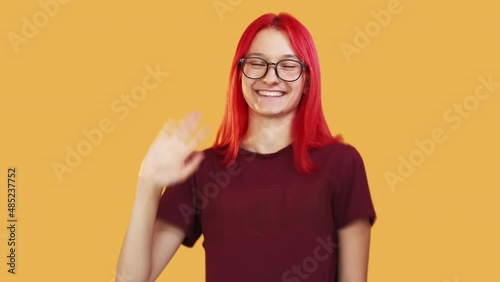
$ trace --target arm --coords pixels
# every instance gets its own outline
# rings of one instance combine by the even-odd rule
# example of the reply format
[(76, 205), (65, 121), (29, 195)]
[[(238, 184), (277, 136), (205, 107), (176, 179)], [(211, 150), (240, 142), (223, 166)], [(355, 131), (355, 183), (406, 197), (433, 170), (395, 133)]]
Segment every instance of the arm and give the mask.
[(116, 282), (139, 282), (154, 281), (158, 276), (173, 256), (180, 245), (185, 235), (182, 231), (175, 227), (156, 219), (156, 214), (161, 193), (161, 190), (151, 188), (151, 184), (147, 181), (139, 180), (132, 215), (124, 241), (118, 262)]
[(369, 255), (369, 251), (371, 227), (369, 220), (365, 218), (356, 220), (342, 228), (338, 230), (339, 249), (338, 264), (338, 282), (366, 282), (367, 278)]
[(163, 221), (156, 217), (163, 187), (167, 187), (166, 189), (184, 181), (195, 172), (203, 158), (203, 154), (199, 152), (194, 152), (195, 147), (199, 144), (206, 134), (206, 130), (196, 136), (195, 131), (199, 118), (199, 114), (190, 114), (176, 129), (173, 121), (167, 121), (159, 134), (149, 149), (142, 163), (131, 218), (118, 260), (116, 282), (146, 282), (155, 280), (173, 256), (185, 237), (185, 233), (178, 228)]
[(181, 244), (185, 236), (184, 232), (175, 226), (167, 223), (160, 220), (157, 220), (155, 224), (153, 235), (152, 252), (152, 259), (151, 270), (148, 281), (151, 282), (155, 281), (169, 262)]

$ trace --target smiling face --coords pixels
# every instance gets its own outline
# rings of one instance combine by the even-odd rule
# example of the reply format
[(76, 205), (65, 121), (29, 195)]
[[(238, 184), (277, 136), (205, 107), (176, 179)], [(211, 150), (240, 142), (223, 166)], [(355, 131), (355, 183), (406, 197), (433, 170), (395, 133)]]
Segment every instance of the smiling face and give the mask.
[[(242, 74), (242, 87), (243, 95), (249, 107), (252, 116), (254, 114), (267, 117), (280, 116), (294, 114), (302, 96), (306, 79), (306, 75), (305, 70), (297, 81), (289, 82), (281, 80), (276, 74), (274, 65), (270, 65), (268, 71), (265, 76), (259, 79), (251, 79)], [(256, 57), (261, 58), (269, 62), (276, 62), (286, 59), (293, 59), (299, 61), (292, 48), (287, 37), (284, 33), (273, 28), (268, 28), (260, 31), (255, 37), (245, 57)]]

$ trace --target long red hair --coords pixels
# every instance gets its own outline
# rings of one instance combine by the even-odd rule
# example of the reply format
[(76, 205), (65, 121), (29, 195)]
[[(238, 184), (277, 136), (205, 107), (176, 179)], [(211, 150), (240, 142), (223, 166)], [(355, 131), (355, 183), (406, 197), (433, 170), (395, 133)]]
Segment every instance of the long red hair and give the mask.
[(292, 131), (294, 158), (295, 166), (299, 172), (307, 173), (313, 171), (316, 167), (312, 162), (308, 154), (309, 148), (319, 148), (329, 143), (342, 142), (342, 137), (338, 135), (333, 137), (326, 122), (321, 105), (321, 83), (319, 61), (317, 53), (312, 37), (306, 27), (290, 14), (282, 13), (278, 15), (270, 13), (261, 16), (252, 22), (243, 33), (238, 44), (232, 64), (227, 95), (227, 100), (223, 120), (219, 128), (213, 148), (216, 152), (224, 156), (223, 163), (232, 164), (236, 159), (241, 141), (248, 127), (248, 106), (243, 96), (241, 82), (240, 58), (244, 57), (257, 33), (266, 28), (274, 28), (286, 34), (294, 51), (301, 61), (306, 62), (307, 81), (305, 90), (293, 121)]

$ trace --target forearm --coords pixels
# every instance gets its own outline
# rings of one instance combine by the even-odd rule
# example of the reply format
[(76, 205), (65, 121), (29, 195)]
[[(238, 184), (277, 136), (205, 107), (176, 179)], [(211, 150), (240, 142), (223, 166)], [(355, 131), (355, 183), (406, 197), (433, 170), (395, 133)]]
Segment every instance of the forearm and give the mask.
[(339, 231), (339, 245), (338, 282), (367, 282), (367, 277), (369, 258), (370, 236), (371, 227), (369, 221), (366, 219), (360, 219), (353, 222)]
[(148, 180), (140, 179), (138, 182), (132, 213), (128, 228), (124, 240), (118, 262), (116, 280), (118, 282), (130, 282), (135, 281), (140, 282), (145, 281), (149, 278), (151, 270), (152, 246), (152, 242), (153, 232), (159, 200), (161, 196), (161, 190), (153, 188)]

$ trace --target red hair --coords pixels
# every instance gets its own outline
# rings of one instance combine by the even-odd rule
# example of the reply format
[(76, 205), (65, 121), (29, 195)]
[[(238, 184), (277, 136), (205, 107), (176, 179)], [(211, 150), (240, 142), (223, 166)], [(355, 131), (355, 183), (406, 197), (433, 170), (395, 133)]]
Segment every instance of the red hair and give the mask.
[(213, 148), (216, 152), (224, 156), (223, 163), (232, 164), (236, 159), (241, 141), (248, 128), (248, 106), (243, 96), (241, 82), (240, 58), (244, 57), (248, 51), (253, 40), (258, 32), (266, 28), (272, 28), (284, 32), (287, 36), (293, 49), (300, 60), (306, 63), (307, 78), (306, 87), (292, 124), (292, 132), (294, 159), (295, 165), (298, 171), (307, 173), (316, 169), (308, 154), (309, 148), (320, 148), (329, 143), (342, 142), (342, 137), (338, 135), (333, 137), (326, 122), (321, 105), (321, 85), (319, 61), (317, 53), (312, 37), (306, 27), (291, 15), (286, 13), (275, 14), (269, 13), (261, 16), (252, 22), (243, 33), (238, 44), (232, 64), (227, 95), (227, 100), (223, 120), (219, 128)]

